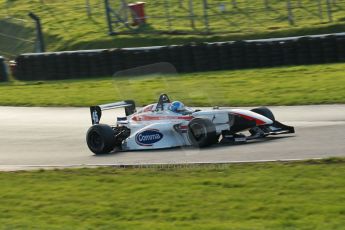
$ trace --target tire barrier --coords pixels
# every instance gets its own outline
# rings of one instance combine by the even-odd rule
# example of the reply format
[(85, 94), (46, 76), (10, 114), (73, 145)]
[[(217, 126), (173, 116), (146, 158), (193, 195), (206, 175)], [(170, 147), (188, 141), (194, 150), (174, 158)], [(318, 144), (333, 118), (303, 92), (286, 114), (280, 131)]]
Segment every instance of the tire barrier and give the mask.
[(295, 61), (297, 61), (296, 54), (297, 48), (295, 42), (291, 41), (282, 41), (280, 44), (283, 50), (283, 63), (286, 65), (294, 65), (299, 64)]
[(345, 62), (345, 36), (343, 37), (337, 37), (336, 39), (337, 49), (336, 53), (338, 54), (338, 61), (343, 62)]
[(247, 66), (251, 68), (256, 68), (261, 66), (259, 61), (257, 60), (260, 60), (260, 54), (261, 56), (260, 50), (261, 52), (261, 47), (259, 43), (246, 43), (246, 45), (245, 49)]
[(311, 64), (310, 49), (309, 45), (310, 43), (310, 38), (306, 37), (301, 37), (303, 38), (298, 39), (296, 43), (296, 47), (297, 51), (296, 53), (297, 59), (297, 64)]
[(272, 42), (271, 50), (272, 60), (272, 66), (279, 66), (284, 65), (283, 51), (283, 47), (282, 47), (280, 42)]
[(227, 70), (234, 69), (234, 66), (232, 62), (231, 44), (230, 42), (223, 42), (225, 43), (221, 43), (217, 46), (219, 46), (219, 57), (220, 65), (222, 70)]
[[(102, 77), (114, 75), (116, 72), (128, 69), (160, 62), (166, 62), (170, 63), (176, 67), (177, 72), (188, 72), (205, 71), (226, 70), (250, 68), (269, 67), (289, 65), (301, 65), (327, 63), (341, 62), (345, 62), (345, 35), (329, 35), (325, 36), (318, 36), (283, 39), (260, 40), (210, 43), (204, 43), (180, 45), (175, 45), (159, 47), (111, 49), (60, 52), (36, 54), (25, 54), (19, 55), (16, 59), (17, 64), (13, 74), (19, 80), (55, 80), (75, 78)], [(0, 80), (3, 79), (4, 71), (0, 60)]]
[(193, 53), (193, 49), (192, 45), (188, 44), (190, 45), (183, 45), (181, 48), (181, 64), (180, 69), (181, 67), (181, 72), (195, 72), (196, 70)]
[(212, 69), (213, 66), (208, 62), (212, 60), (208, 57), (208, 54), (209, 48), (207, 48), (207, 44), (197, 44), (192, 46), (192, 52), (193, 58), (195, 65), (195, 71), (199, 72), (204, 71), (208, 71), (206, 70)]
[(241, 69), (246, 68), (248, 64), (247, 61), (246, 42), (242, 41), (236, 41), (231, 44), (231, 61), (233, 65), (234, 69)]
[(0, 58), (0, 82), (3, 82), (8, 81), (8, 71), (7, 66), (5, 62), (5, 60), (1, 55)]
[(322, 46), (324, 57), (324, 62), (327, 63), (337, 62), (338, 60), (337, 48), (336, 37), (331, 35), (326, 37), (322, 40)]
[(323, 63), (323, 58), (322, 43), (322, 39), (319, 38), (309, 39), (310, 45), (309, 43), (310, 53), (310, 63), (314, 63), (316, 64)]

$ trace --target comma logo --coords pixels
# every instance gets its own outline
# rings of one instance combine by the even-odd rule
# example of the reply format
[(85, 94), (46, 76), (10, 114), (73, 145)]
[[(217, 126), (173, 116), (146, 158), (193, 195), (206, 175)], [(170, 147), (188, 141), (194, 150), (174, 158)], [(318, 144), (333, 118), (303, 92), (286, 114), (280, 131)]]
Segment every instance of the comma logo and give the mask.
[(163, 134), (158, 131), (160, 130), (154, 129), (151, 129), (147, 130), (137, 133), (135, 139), (137, 144), (144, 146), (151, 146), (155, 143), (159, 141), (163, 138)]

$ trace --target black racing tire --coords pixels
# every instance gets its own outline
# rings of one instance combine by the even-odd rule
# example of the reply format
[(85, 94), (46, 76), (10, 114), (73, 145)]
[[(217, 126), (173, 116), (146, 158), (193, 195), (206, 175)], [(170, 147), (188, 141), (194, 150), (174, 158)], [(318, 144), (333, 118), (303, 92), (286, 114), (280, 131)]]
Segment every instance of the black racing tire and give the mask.
[(252, 111), (259, 114), (264, 116), (272, 120), (273, 121), (275, 121), (275, 118), (273, 114), (270, 109), (269, 109), (266, 107), (258, 107), (260, 108), (255, 108), (250, 111)]
[(209, 146), (213, 144), (217, 143), (218, 139), (217, 138), (216, 129), (214, 125), (209, 119), (201, 118), (193, 118), (188, 125), (188, 136), (191, 142), (191, 143), (194, 147), (198, 147), (200, 148)]
[(114, 149), (115, 145), (115, 138), (113, 129), (109, 126), (104, 124), (99, 124), (91, 126), (87, 132), (86, 138), (87, 144), (90, 150), (97, 155), (101, 154), (105, 154), (110, 152)]

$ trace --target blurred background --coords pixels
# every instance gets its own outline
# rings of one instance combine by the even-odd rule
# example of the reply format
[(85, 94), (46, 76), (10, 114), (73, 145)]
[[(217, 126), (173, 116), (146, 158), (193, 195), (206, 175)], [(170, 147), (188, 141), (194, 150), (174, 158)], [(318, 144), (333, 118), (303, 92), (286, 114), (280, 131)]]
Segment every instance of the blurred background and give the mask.
[(79, 0), (71, 1), (49, 0), (32, 0), (28, 1), (10, 0), (0, 0), (0, 56), (12, 58), (21, 53), (36, 52), (38, 44), (36, 40), (35, 23), (28, 15), (30, 11), (40, 17), (47, 51), (52, 51), (142, 46), (180, 44), (192, 42), (238, 40), (326, 33), (343, 31), (345, 26), (345, 0), (230, 0), (226, 1), (210, 0), (148, 0), (143, 3), (132, 2), (123, 0)]

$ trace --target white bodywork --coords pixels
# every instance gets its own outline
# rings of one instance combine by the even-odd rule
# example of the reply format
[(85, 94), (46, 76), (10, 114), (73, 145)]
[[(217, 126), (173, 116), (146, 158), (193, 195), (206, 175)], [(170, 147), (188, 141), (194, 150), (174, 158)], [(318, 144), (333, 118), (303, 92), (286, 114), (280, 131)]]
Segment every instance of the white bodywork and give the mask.
[(215, 126), (217, 134), (220, 135), (225, 130), (231, 130), (233, 119), (230, 118), (234, 115), (238, 115), (247, 119), (255, 121), (259, 125), (273, 124), (273, 121), (261, 115), (251, 111), (239, 109), (227, 109), (225, 110), (217, 109), (202, 111), (195, 111), (190, 109), (185, 113), (176, 113), (169, 110), (169, 103), (163, 104), (163, 109), (157, 110), (157, 104), (151, 104), (141, 109), (137, 112), (127, 117), (118, 120), (117, 125), (121, 125), (125, 126), (131, 130), (131, 134), (127, 139), (122, 142), (122, 150), (134, 150), (153, 149), (168, 148), (180, 146), (187, 146), (192, 144), (188, 136), (188, 125), (191, 120), (195, 118), (208, 118)]

